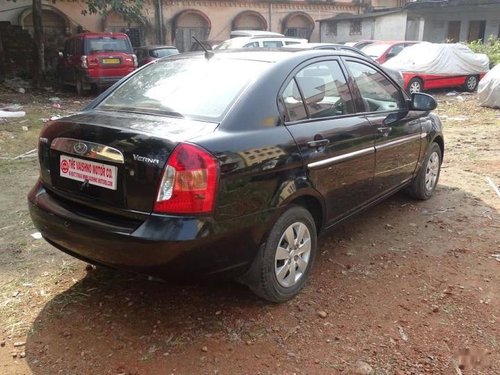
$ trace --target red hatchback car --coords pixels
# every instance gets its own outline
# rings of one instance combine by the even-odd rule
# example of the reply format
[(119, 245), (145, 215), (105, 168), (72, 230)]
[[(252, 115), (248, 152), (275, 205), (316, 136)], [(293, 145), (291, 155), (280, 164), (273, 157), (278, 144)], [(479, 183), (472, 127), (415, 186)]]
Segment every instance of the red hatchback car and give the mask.
[(60, 53), (60, 58), (58, 64), (58, 74), (60, 85), (70, 85), (75, 86), (78, 94), (82, 95), (87, 91), (93, 88), (104, 88), (108, 87), (137, 68), (137, 58), (133, 51), (131, 43), (127, 35), (123, 33), (94, 33), (89, 32), (71, 36), (65, 43), (64, 51)]

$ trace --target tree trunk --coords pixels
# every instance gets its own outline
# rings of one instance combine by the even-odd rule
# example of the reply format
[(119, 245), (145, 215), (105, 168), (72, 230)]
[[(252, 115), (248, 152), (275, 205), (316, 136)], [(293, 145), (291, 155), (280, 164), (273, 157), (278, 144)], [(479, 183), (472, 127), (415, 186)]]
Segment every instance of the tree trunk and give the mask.
[(33, 81), (34, 87), (40, 88), (44, 84), (45, 80), (45, 69), (44, 46), (44, 40), (42, 20), (42, 11), (41, 0), (33, 0), (32, 5), (32, 13), (34, 33), (33, 38), (34, 43), (33, 50), (33, 55), (34, 59), (33, 64)]
[(0, 82), (4, 81), (3, 80), (4, 70), (5, 60), (3, 47), (2, 43), (1, 32), (0, 33)]

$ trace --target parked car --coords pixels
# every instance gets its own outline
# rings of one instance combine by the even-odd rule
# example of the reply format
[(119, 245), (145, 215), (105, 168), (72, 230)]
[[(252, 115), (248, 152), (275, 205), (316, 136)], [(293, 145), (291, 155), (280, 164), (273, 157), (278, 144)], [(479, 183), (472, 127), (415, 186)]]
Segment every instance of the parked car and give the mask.
[(478, 87), (478, 104), (481, 106), (495, 108), (500, 108), (500, 64), (496, 64), (480, 81)]
[(414, 94), (411, 99), (370, 60), (342, 51), (288, 51), (238, 50), (209, 54), (182, 54), (147, 65), (95, 99), (83, 112), (49, 122), (42, 130), (39, 140), (40, 177), (28, 196), (30, 213), (34, 224), (49, 243), (76, 257), (92, 263), (165, 277), (188, 277), (230, 275), (245, 283), (259, 296), (273, 302), (283, 302), (295, 296), (305, 284), (316, 255), (318, 234), (404, 188), (418, 199), (429, 199), (437, 186), (444, 147), (440, 119), (429, 112), (436, 107), (436, 101), (428, 94)]
[(204, 51), (204, 48), (208, 50), (211, 50), (218, 45), (224, 41), (220, 40), (203, 40), (199, 42), (195, 41), (193, 42), (190, 48), (190, 52), (200, 51)]
[(159, 58), (166, 57), (174, 55), (179, 54), (178, 49), (174, 46), (170, 46), (158, 45), (156, 46), (145, 46), (139, 47), (135, 49), (135, 54), (136, 54), (139, 66), (144, 65)]
[(285, 35), (280, 33), (263, 30), (232, 30), (230, 33), (230, 38), (241, 37), (285, 37)]
[(376, 42), (379, 42), (376, 40), (363, 40), (356, 42), (351, 45), (356, 48), (361, 49), (366, 46), (367, 46)]
[(420, 92), (431, 89), (459, 87), (467, 91), (475, 91), (479, 81), (489, 69), (489, 60), (487, 56), (483, 54), (477, 54), (471, 51), (467, 46), (457, 43), (453, 44), (445, 43), (429, 43), (425, 42), (414, 45), (405, 49), (396, 57), (382, 65), (387, 68), (397, 69), (402, 72), (404, 80), (404, 88), (410, 93)]
[(213, 49), (216, 50), (234, 49), (243, 48), (280, 48), (287, 45), (300, 44), (308, 43), (306, 39), (293, 38), (285, 37), (264, 37), (257, 36), (253, 37), (237, 37), (229, 39), (218, 45)]
[(123, 33), (95, 33), (87, 32), (72, 36), (66, 40), (63, 53), (61, 51), (57, 68), (59, 83), (62, 85), (70, 85), (75, 86), (78, 94), (82, 95), (87, 91), (93, 88), (105, 88), (110, 86), (137, 68), (138, 64), (136, 55), (133, 52), (132, 46), (127, 35)]
[[(360, 55), (366, 58), (372, 59), (362, 51), (357, 48), (343, 44), (327, 43), (307, 43), (305, 44), (299, 44), (291, 45), (283, 47), (284, 49), (293, 50), (301, 50), (312, 49), (327, 50), (344, 51), (348, 51), (355, 54)], [(404, 80), (402, 75), (400, 71), (393, 69), (381, 67), (390, 77), (402, 87), (404, 84)]]
[(365, 47), (360, 48), (363, 52), (372, 58), (379, 63), (382, 64), (396, 56), (405, 48), (421, 42), (415, 41), (397, 41), (399, 42), (391, 41), (392, 42), (384, 41), (379, 41), (363, 46)]

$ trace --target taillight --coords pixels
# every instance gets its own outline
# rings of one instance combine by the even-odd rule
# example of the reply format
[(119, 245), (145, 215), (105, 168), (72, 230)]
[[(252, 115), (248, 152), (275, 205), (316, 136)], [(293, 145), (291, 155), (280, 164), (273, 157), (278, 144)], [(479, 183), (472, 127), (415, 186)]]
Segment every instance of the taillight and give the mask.
[(138, 64), (138, 60), (136, 55), (134, 54), (132, 55), (134, 67), (137, 68)]
[(213, 211), (215, 202), (218, 174), (218, 168), (216, 159), (210, 154), (204, 150), (194, 145), (182, 143), (175, 148), (169, 158), (162, 177), (156, 201), (154, 205), (154, 212), (159, 213), (198, 214), (209, 213)]
[(88, 68), (88, 64), (87, 57), (86, 55), (82, 55), (81, 58), (81, 67), (85, 69), (87, 69)]

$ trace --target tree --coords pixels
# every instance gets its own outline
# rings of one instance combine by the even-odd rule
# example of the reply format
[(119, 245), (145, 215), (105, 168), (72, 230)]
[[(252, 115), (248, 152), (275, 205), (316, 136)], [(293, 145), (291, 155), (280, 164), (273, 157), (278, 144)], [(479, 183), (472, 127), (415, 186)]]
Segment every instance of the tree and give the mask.
[[(123, 16), (125, 20), (135, 21), (141, 19), (145, 0), (84, 0), (87, 8), (81, 11), (83, 15), (96, 14), (104, 14), (113, 11)], [(35, 87), (41, 87), (45, 82), (45, 52), (42, 17), (42, 7), (41, 0), (32, 0), (32, 13), (34, 32), (33, 39), (34, 43), (33, 48), (33, 55), (34, 59), (33, 70), (33, 83)], [(56, 0), (51, 0), (54, 4)], [(70, 0), (76, 2), (80, 0)], [(14, 2), (17, 0), (10, 0)]]

